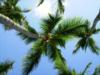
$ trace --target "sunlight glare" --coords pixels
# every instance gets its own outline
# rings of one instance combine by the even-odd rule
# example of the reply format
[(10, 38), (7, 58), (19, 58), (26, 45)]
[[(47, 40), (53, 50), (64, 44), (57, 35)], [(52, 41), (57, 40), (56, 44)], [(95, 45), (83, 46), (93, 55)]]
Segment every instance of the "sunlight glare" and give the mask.
[(45, 2), (41, 5), (35, 8), (34, 11), (35, 15), (40, 18), (43, 17), (49, 16), (48, 15), (50, 12), (51, 14), (51, 5), (50, 1), (46, 0), (48, 1), (43, 1)]

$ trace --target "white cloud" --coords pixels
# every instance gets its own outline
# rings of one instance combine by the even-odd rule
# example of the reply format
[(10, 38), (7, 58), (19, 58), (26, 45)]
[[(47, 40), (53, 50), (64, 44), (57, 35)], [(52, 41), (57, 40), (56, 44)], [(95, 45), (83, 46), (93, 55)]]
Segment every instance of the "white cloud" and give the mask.
[(48, 14), (52, 12), (52, 9), (51, 5), (52, 5), (50, 1), (51, 0), (47, 0), (45, 1), (44, 2), (44, 3), (37, 7), (37, 5), (34, 9), (33, 7), (32, 13), (33, 13), (35, 17), (40, 18), (48, 16)]
[[(43, 18), (48, 16), (49, 13), (54, 14), (57, 8), (57, 0), (51, 1), (53, 0), (45, 0), (44, 3), (37, 7), (37, 3), (39, 2), (36, 3), (35, 1), (36, 5), (33, 6), (31, 14), (32, 12), (33, 15), (32, 16), (39, 19)], [(68, 4), (68, 0), (65, 0), (63, 3), (65, 7), (65, 11), (67, 8)]]

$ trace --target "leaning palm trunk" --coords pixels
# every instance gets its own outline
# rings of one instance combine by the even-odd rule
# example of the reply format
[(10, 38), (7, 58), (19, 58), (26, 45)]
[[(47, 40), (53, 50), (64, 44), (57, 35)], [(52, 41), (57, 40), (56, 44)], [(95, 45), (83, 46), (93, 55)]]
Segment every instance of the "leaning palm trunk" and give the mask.
[(34, 33), (29, 32), (24, 28), (22, 27), (18, 24), (6, 16), (2, 14), (0, 14), (0, 23), (11, 28), (12, 29), (13, 29), (21, 33), (22, 33), (27, 36), (31, 38), (38, 38), (38, 35), (36, 34), (32, 34)]

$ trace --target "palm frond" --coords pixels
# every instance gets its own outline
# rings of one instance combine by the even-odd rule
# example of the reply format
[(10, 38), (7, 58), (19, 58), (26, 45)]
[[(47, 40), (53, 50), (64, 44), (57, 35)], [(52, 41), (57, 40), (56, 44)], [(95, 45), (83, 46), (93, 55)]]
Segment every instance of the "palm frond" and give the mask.
[(79, 43), (77, 43), (75, 50), (74, 49), (73, 54), (77, 53), (80, 47)]
[(6, 61), (1, 63), (0, 64), (0, 75), (6, 75), (9, 70), (12, 69), (13, 64), (14, 63), (10, 61)]
[(93, 34), (96, 34), (100, 32), (100, 29), (94, 29), (93, 32)]
[(61, 20), (61, 16), (57, 15), (53, 15), (49, 14), (49, 17), (47, 19), (43, 19), (43, 23), (42, 23), (41, 27), (44, 33), (51, 33), (54, 28), (59, 22)]
[(85, 75), (86, 72), (90, 67), (92, 63), (91, 62), (87, 64), (85, 68), (81, 74), (81, 75)]
[(37, 6), (40, 6), (44, 1), (45, 0), (40, 0)]
[(4, 4), (16, 6), (16, 4), (20, 1), (18, 0), (5, 0)]
[(94, 72), (93, 75), (99, 75), (100, 73), (100, 65), (97, 67), (96, 68)]
[[(21, 33), (18, 33), (19, 36), (24, 40), (25, 40), (26, 44), (28, 44), (38, 39), (34, 38), (31, 38)], [(35, 34), (38, 34), (34, 28), (30, 26), (28, 22), (25, 20), (24, 19), (24, 24), (23, 22), (24, 27), (26, 30)]]
[(87, 43), (86, 38), (83, 38), (79, 40), (76, 45), (76, 49), (72, 52), (75, 53), (80, 49), (78, 48), (82, 48), (84, 50), (85, 48), (85, 51), (87, 47)]
[(47, 49), (46, 54), (53, 62), (55, 59), (56, 55), (55, 52), (56, 54), (56, 49), (53, 45), (52, 47), (52, 43), (48, 42), (47, 45)]
[(71, 70), (69, 69), (68, 68), (67, 73), (63, 71), (60, 71), (62, 72), (58, 74), (61, 75), (79, 75), (75, 70)]
[(78, 29), (77, 28), (77, 32), (75, 32), (74, 36), (79, 38), (83, 38), (87, 37), (87, 34), (89, 34), (91, 35), (90, 31), (91, 33), (90, 27), (90, 23), (87, 19), (84, 24), (85, 25), (87, 25)]
[[(55, 35), (55, 33), (50, 40), (51, 43), (57, 46), (65, 47), (66, 40), (69, 40), (68, 38), (70, 37), (64, 37), (59, 35)], [(68, 39), (66, 39), (66, 38), (67, 38)]]
[(53, 45), (51, 44), (53, 43), (48, 43), (47, 50), (47, 56), (54, 62), (56, 70), (57, 69), (59, 73), (59, 75), (63, 72), (64, 74), (65, 72), (65, 75), (67, 75), (66, 72), (67, 74), (67, 66), (65, 60), (61, 54), (60, 50)]
[(57, 11), (60, 13), (64, 13), (64, 6), (62, 2), (64, 0), (58, 0), (58, 7)]
[(94, 30), (95, 29), (97, 24), (100, 20), (100, 8), (99, 11), (95, 18), (93, 22), (93, 24), (91, 28), (91, 30)]
[(26, 13), (31, 11), (31, 9), (25, 9), (21, 11), (24, 13)]
[(32, 49), (31, 50), (27, 55), (24, 61), (23, 68), (23, 75), (29, 75), (30, 72), (38, 66), (42, 53), (42, 48), (41, 48), (43, 41), (41, 40), (37, 40), (34, 44)]
[(15, 4), (17, 4), (19, 0), (5, 0), (1, 3), (3, 4), (0, 6), (0, 13), (8, 17), (18, 23), (21, 23), (21, 21), (24, 17), (23, 13), (22, 15), (23, 11), (20, 7)]
[(30, 32), (37, 34), (36, 30), (32, 27), (31, 27), (27, 21), (25, 20), (23, 24), (26, 29)]
[(99, 54), (100, 49), (96, 46), (95, 41), (91, 38), (89, 38), (89, 47), (90, 47), (92, 52), (96, 54)]
[(81, 28), (85, 28), (87, 25), (87, 20), (83, 20), (80, 18), (75, 18), (71, 19), (67, 19), (66, 21), (64, 21), (58, 25), (58, 26), (54, 33), (57, 34), (67, 35), (72, 34), (70, 35), (78, 33), (80, 29), (81, 31)]
[(80, 39), (76, 45), (76, 49), (72, 52), (75, 53), (80, 49), (78, 48), (82, 48), (84, 50), (85, 49), (86, 51), (87, 47), (90, 47), (91, 51), (96, 54), (99, 54), (99, 50), (100, 50), (96, 45), (94, 40), (92, 40), (94, 39), (90, 37), (88, 38), (84, 38)]

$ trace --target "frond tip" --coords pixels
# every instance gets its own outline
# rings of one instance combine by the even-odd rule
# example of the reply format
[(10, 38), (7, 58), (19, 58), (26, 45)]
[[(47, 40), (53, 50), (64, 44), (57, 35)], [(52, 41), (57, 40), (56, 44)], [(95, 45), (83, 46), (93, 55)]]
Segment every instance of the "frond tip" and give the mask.
[(12, 67), (14, 62), (9, 61), (5, 61), (5, 62), (0, 63), (0, 75), (4, 75), (8, 73), (7, 72), (11, 69), (12, 69)]
[(28, 54), (24, 60), (23, 69), (23, 75), (29, 75), (30, 72), (35, 68), (36, 68), (39, 63), (42, 53), (41, 47), (40, 47), (42, 43), (42, 40), (37, 40), (35, 43), (35, 44), (32, 48), (30, 52)]
[(62, 1), (64, 0), (58, 0), (58, 7), (57, 11), (60, 13), (64, 13), (64, 6)]
[(32, 70), (34, 68), (38, 65), (41, 55), (42, 54), (37, 51), (33, 52), (30, 52), (26, 57), (24, 61), (23, 74), (24, 75), (28, 75)]
[(89, 37), (91, 38), (84, 38), (80, 39), (76, 45), (76, 49), (72, 52), (75, 53), (80, 49), (78, 48), (82, 48), (84, 50), (88, 49), (86, 48), (89, 47), (92, 52), (98, 55), (100, 51), (100, 48), (97, 47), (93, 38)]
[(40, 6), (44, 1), (45, 0), (40, 0), (40, 1), (37, 6)]

